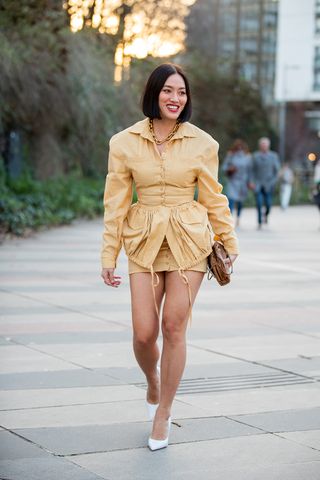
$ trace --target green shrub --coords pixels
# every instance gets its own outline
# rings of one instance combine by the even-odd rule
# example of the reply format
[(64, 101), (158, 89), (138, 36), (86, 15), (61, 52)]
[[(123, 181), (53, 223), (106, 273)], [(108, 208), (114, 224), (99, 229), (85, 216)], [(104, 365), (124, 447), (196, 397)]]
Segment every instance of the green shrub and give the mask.
[(79, 217), (92, 218), (102, 213), (103, 209), (102, 203), (104, 183), (102, 179), (85, 178), (76, 176), (69, 176), (48, 180), (44, 182), (36, 181), (25, 175), (21, 180), (11, 181), (0, 187), (0, 222), (2, 234), (11, 233), (17, 235), (24, 235), (29, 229), (33, 230), (54, 225), (67, 224)]

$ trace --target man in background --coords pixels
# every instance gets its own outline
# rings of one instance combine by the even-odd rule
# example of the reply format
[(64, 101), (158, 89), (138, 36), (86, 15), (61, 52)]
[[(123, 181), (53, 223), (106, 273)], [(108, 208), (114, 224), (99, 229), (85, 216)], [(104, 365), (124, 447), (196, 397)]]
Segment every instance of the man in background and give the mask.
[(272, 196), (274, 187), (277, 181), (280, 164), (278, 154), (270, 149), (270, 142), (269, 138), (264, 137), (260, 138), (258, 143), (259, 147), (258, 151), (254, 152), (252, 159), (252, 167), (250, 187), (255, 193), (256, 205), (258, 217), (258, 229), (262, 229), (262, 223), (268, 223), (268, 217), (270, 213), (272, 202)]

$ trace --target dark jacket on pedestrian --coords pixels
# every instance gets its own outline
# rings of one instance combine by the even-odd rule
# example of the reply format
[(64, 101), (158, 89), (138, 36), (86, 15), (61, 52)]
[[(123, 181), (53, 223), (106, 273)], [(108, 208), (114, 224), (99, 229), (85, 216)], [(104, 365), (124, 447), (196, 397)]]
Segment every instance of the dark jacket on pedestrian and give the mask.
[(272, 190), (277, 181), (278, 173), (280, 169), (280, 163), (278, 155), (276, 152), (270, 150), (266, 152), (257, 151), (253, 154), (252, 161), (251, 181), (255, 186), (255, 190), (258, 191), (263, 187), (267, 193)]

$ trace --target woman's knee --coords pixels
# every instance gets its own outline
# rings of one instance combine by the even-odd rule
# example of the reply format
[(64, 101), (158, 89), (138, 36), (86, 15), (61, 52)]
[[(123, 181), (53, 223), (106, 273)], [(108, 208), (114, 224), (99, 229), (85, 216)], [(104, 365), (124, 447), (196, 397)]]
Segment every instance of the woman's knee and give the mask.
[(185, 333), (186, 329), (187, 315), (174, 315), (170, 313), (169, 314), (164, 312), (162, 320), (162, 333), (164, 340), (165, 340), (171, 343), (177, 343), (185, 341)]
[(147, 348), (155, 344), (157, 340), (158, 336), (158, 328), (157, 331), (135, 331), (133, 337), (134, 344), (139, 348)]

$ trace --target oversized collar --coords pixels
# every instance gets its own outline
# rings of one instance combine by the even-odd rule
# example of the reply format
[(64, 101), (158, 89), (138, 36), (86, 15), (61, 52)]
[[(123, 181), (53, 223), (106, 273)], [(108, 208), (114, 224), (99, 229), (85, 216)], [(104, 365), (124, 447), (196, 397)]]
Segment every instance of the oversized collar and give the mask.
[[(153, 141), (152, 135), (149, 130), (149, 123), (148, 125), (149, 119), (147, 118), (141, 121), (140, 121), (129, 127), (128, 131), (131, 133), (140, 134), (144, 138), (149, 139), (147, 140)], [(195, 128), (191, 123), (187, 122), (183, 122), (174, 136), (173, 140), (186, 137), (196, 137)]]

